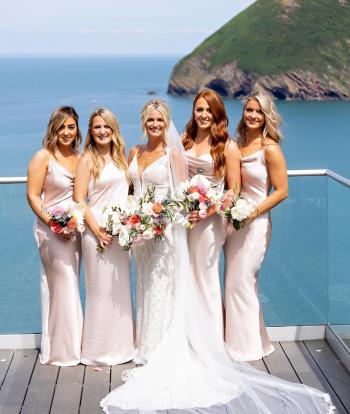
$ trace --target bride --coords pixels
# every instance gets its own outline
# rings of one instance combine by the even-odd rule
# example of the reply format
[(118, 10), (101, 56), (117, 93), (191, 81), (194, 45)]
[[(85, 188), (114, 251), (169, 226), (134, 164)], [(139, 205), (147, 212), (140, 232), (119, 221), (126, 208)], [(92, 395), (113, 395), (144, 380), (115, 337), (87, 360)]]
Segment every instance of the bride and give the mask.
[[(137, 353), (134, 361), (138, 364), (145, 364), (160, 341), (172, 315), (175, 271), (173, 237), (171, 229), (168, 227), (163, 241), (149, 240), (144, 244), (133, 248), (136, 267), (137, 280), (136, 295), (137, 306), (136, 321), (136, 341)], [(147, 137), (147, 144), (131, 148), (129, 156), (129, 172), (133, 187), (135, 196), (142, 196), (150, 185), (155, 185), (155, 197), (161, 199), (170, 195), (170, 171), (169, 156), (165, 134), (170, 125), (169, 110), (165, 103), (157, 100), (151, 100), (144, 105), (141, 114), (141, 120), (144, 133)]]
[[(255, 413), (270, 414), (318, 414), (335, 412), (329, 395), (310, 387), (285, 381), (256, 370), (246, 363), (234, 361), (226, 351), (223, 340), (216, 334), (216, 328), (198, 291), (189, 261), (186, 232), (180, 225), (174, 225), (163, 242), (148, 241), (144, 246), (138, 246), (135, 250), (137, 281), (137, 344), (139, 348), (138, 360), (147, 364), (125, 372), (123, 378), (126, 382), (114, 390), (101, 401), (101, 406), (106, 414), (120, 414), (132, 409), (134, 414), (148, 411), (154, 414), (160, 410), (181, 409), (185, 414), (200, 411), (208, 414), (220, 411), (230, 414), (251, 414)], [(148, 138), (147, 145), (132, 149), (130, 156), (130, 175), (137, 195), (142, 194), (150, 184), (155, 185), (157, 196), (172, 195), (178, 184), (186, 178), (186, 168), (182, 145), (170, 118), (169, 108), (162, 101), (154, 100), (146, 104), (142, 113), (143, 124)]]

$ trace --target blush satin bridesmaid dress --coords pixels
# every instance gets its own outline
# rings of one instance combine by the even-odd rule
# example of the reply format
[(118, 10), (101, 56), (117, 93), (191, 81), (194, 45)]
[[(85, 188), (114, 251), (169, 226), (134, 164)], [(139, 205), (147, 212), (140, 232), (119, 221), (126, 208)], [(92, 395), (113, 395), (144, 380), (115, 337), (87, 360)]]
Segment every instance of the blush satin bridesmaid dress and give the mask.
[[(122, 249), (116, 239), (102, 254), (96, 251), (97, 241), (90, 229), (86, 228), (83, 237), (83, 257), (85, 274), (86, 300), (81, 363), (88, 365), (115, 365), (129, 361), (133, 358), (134, 350), (134, 334), (132, 305), (130, 281), (130, 253)], [(89, 208), (98, 223), (101, 219), (103, 208), (107, 205), (118, 203), (124, 204), (127, 198), (128, 190), (128, 183), (124, 171), (120, 170), (111, 160), (102, 170), (100, 176), (96, 182), (91, 177), (88, 190), (88, 202)]]
[[(225, 220), (217, 214), (211, 216), (199, 221), (192, 229), (188, 231), (188, 243), (190, 260), (193, 272), (206, 307), (209, 313), (214, 320), (218, 335), (223, 338), (223, 305), (220, 285), (219, 270), (220, 253), (226, 237), (226, 227)], [(204, 154), (199, 157), (192, 156), (190, 151), (186, 151), (186, 155), (190, 178), (197, 174), (202, 175), (215, 185), (217, 193), (222, 194), (224, 189), (224, 177), (217, 178), (214, 174), (214, 166), (212, 158), (210, 154)]]
[[(79, 289), (80, 234), (76, 234), (76, 239), (66, 240), (62, 235), (53, 233), (48, 226), (37, 218), (34, 223), (34, 233), (38, 246), (41, 258), (41, 295), (42, 335), (40, 357), (40, 363), (64, 366), (70, 366), (77, 365), (80, 361), (83, 320)], [(55, 160), (49, 157), (48, 169), (43, 188), (42, 202), (44, 207), (49, 210), (59, 206), (63, 207), (72, 201), (74, 175)]]
[[(225, 331), (225, 340), (231, 356), (237, 361), (246, 361), (257, 360), (273, 352), (274, 348), (268, 337), (258, 296), (258, 274), (270, 240), (271, 224), (269, 213), (265, 213), (256, 218), (238, 231), (232, 230), (225, 243), (225, 308), (226, 312)], [(241, 159), (241, 195), (259, 203), (267, 197), (271, 189), (271, 184), (266, 165), (263, 149)]]

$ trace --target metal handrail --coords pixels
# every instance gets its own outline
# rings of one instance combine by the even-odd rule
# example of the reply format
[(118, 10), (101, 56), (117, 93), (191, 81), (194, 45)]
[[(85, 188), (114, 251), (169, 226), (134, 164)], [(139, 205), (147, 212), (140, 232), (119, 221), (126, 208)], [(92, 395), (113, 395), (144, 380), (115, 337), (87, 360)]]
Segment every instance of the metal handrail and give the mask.
[[(327, 169), (311, 169), (307, 170), (288, 170), (288, 177), (303, 176), (327, 176), (340, 183), (345, 186), (350, 188), (350, 180), (342, 176), (331, 170)], [(0, 177), (0, 184), (11, 184), (26, 183), (28, 177)]]

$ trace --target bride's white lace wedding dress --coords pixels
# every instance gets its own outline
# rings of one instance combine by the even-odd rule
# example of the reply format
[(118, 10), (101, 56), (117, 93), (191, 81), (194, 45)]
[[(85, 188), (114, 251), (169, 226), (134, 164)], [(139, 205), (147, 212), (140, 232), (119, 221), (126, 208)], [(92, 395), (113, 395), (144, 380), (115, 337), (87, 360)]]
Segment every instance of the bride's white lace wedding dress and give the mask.
[[(143, 244), (134, 247), (132, 252), (135, 259), (137, 280), (136, 287), (136, 354), (134, 361), (139, 364), (145, 364), (151, 354), (159, 343), (171, 318), (173, 306), (172, 300), (174, 291), (174, 278), (175, 274), (173, 256), (174, 246), (173, 246), (172, 228), (167, 228), (163, 242), (152, 239)], [(161, 199), (169, 196), (170, 188), (168, 155), (164, 155), (145, 168), (140, 177), (136, 153), (129, 167), (129, 173), (134, 189), (134, 195), (138, 197), (144, 195), (150, 185), (155, 185), (155, 197)]]
[[(105, 413), (118, 414), (130, 411), (134, 414), (140, 414), (146, 411), (156, 414), (160, 410), (180, 409), (183, 414), (213, 413), (238, 414), (321, 414), (334, 412), (329, 395), (310, 387), (285, 381), (254, 369), (249, 364), (233, 361), (226, 350), (223, 340), (216, 334), (215, 327), (196, 285), (189, 262), (186, 232), (180, 225), (174, 225), (171, 231), (171, 239), (167, 239), (164, 244), (153, 242), (141, 248), (137, 247), (136, 259), (139, 264), (137, 278), (141, 283), (138, 289), (138, 328), (140, 357), (146, 359), (147, 363), (141, 367), (130, 370), (124, 375), (125, 383), (115, 389), (100, 402)], [(140, 179), (137, 173), (137, 160), (133, 160), (130, 169), (130, 174), (134, 184), (136, 194), (142, 194), (146, 189), (148, 184), (155, 184), (158, 194), (165, 194), (178, 183), (174, 178), (177, 168), (174, 156), (168, 154), (146, 168)], [(160, 330), (156, 332), (156, 324)]]

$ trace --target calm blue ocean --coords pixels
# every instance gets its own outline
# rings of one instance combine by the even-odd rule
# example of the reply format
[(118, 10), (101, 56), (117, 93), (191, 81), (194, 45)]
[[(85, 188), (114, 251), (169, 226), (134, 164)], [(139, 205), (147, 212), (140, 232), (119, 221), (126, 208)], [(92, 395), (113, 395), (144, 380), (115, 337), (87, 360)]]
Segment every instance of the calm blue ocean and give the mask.
[[(141, 133), (139, 115), (144, 102), (152, 97), (149, 92), (167, 101), (171, 107), (175, 124), (181, 131), (191, 114), (192, 99), (186, 98), (174, 98), (166, 95), (167, 84), (173, 67), (179, 58), (162, 57), (146, 58), (0, 58), (0, 65), (0, 176), (26, 176), (26, 167), (34, 152), (39, 149), (49, 116), (53, 109), (62, 105), (74, 105), (81, 117), (80, 126), (85, 137), (88, 116), (96, 107), (107, 106), (117, 115), (128, 149), (140, 141)], [(280, 277), (263, 282), (262, 297), (268, 320), (271, 324), (302, 323), (306, 310), (293, 301), (282, 313), (280, 306), (290, 294), (290, 288), (297, 294), (302, 289), (306, 302), (310, 302), (308, 322), (322, 323), (324, 316), (322, 309), (328, 309), (328, 282), (327, 263), (322, 261), (328, 246), (328, 232), (322, 227), (328, 221), (323, 208), (327, 202), (327, 184), (323, 178), (290, 184), (296, 195), (291, 197), (288, 220), (283, 219), (283, 208), (276, 209), (276, 223), (283, 223), (283, 237), (277, 233), (274, 249), (269, 254), (263, 275), (282, 271), (289, 283), (281, 281)], [(1, 221), (0, 235), (2, 242), (0, 246), (0, 332), (36, 332), (40, 331), (39, 312), (39, 262), (31, 232), (32, 214), (25, 202), (25, 191), (23, 185), (4, 186), (0, 187)], [(350, 102), (279, 102), (278, 107), (284, 121), (283, 130), (285, 138), (283, 145), (289, 169), (305, 169), (328, 168), (350, 178), (350, 124), (349, 120)], [(301, 273), (298, 267), (291, 273), (276, 257), (281, 255), (280, 246), (297, 250), (297, 256), (290, 258), (289, 269), (295, 261), (305, 260), (314, 271), (308, 273), (306, 285), (295, 283), (294, 276)], [(241, 113), (241, 102), (229, 100), (226, 104), (230, 119), (230, 128), (232, 135)], [(305, 229), (306, 219), (309, 224), (317, 216), (311, 240), (295, 232), (295, 228)], [(309, 200), (314, 210), (309, 209), (303, 220), (296, 212), (302, 200)], [(305, 292), (321, 286), (322, 299), (312, 298), (312, 292)], [(302, 253), (314, 245), (318, 246), (316, 250), (301, 258)], [(284, 254), (290, 256), (290, 250)], [(310, 274), (316, 278), (310, 280)], [(285, 234), (290, 234), (287, 241)]]

